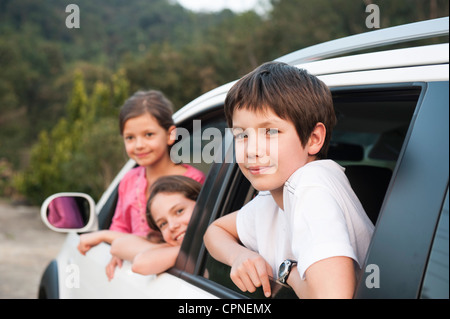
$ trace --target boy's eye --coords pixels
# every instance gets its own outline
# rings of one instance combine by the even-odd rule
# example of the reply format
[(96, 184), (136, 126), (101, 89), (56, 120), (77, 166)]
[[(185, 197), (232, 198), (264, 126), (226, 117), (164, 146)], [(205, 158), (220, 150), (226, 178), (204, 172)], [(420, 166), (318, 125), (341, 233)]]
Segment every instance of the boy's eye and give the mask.
[(234, 129), (233, 132), (234, 138), (237, 139), (243, 139), (248, 137), (248, 134), (244, 131), (241, 129)]
[(147, 135), (145, 136), (150, 137), (154, 135), (154, 133), (149, 132), (145, 134)]
[(269, 135), (275, 135), (279, 133), (278, 129), (272, 128), (270, 129), (266, 129), (266, 134)]
[(238, 139), (243, 139), (248, 137), (247, 134), (243, 133), (239, 133), (235, 135), (235, 138)]
[(133, 139), (133, 136), (126, 136), (123, 138), (127, 141), (129, 141)]

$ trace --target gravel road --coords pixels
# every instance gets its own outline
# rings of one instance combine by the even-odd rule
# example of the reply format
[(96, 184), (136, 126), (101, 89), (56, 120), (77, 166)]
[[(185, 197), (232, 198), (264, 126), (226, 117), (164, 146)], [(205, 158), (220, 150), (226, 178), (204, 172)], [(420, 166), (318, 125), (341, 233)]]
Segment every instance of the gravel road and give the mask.
[(40, 218), (38, 207), (12, 205), (6, 200), (0, 200), (0, 299), (30, 299), (37, 298), (38, 287), (41, 276), (49, 262), (57, 255), (65, 239), (65, 234), (53, 232), (44, 225)]

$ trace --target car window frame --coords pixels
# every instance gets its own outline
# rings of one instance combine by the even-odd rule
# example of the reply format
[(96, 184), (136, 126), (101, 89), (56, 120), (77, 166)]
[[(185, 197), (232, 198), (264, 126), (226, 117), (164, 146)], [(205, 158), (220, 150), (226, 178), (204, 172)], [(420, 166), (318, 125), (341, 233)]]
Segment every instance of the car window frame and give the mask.
[(98, 229), (101, 230), (109, 229), (110, 226), (112, 222), (116, 208), (118, 200), (118, 194), (119, 184), (117, 184), (110, 194), (110, 195), (104, 204), (101, 208), (97, 216), (98, 220)]
[[(180, 270), (184, 270), (192, 268), (191, 264), (193, 263), (192, 256), (199, 254), (195, 247), (198, 247), (199, 241), (194, 232), (190, 231), (197, 224), (203, 224), (202, 219), (205, 217), (200, 210), (205, 210), (204, 207), (209, 207), (208, 205), (211, 193), (215, 194), (215, 190), (212, 187), (214, 182), (218, 176), (218, 174), (223, 174), (224, 170), (219, 170), (216, 163), (212, 162), (204, 183), (200, 192), (184, 239), (174, 268)], [(225, 123), (225, 116), (223, 110), (223, 104), (219, 104), (207, 110), (193, 116), (178, 124), (183, 127), (188, 127), (191, 125), (192, 121), (200, 119), (205, 120), (222, 118)], [(222, 150), (222, 157), (224, 156), (224, 152)]]
[(420, 293), (420, 299), (449, 299), (449, 271), (448, 273), (449, 262), (449, 189), (447, 184), (447, 191), (433, 239), (433, 243), (427, 263)]
[[(418, 298), (422, 281), (436, 226), (445, 196), (449, 178), (448, 167), (449, 160), (448, 155), (449, 138), (448, 125), (449, 111), (448, 106), (448, 81), (422, 83), (411, 83), (411, 85), (420, 86), (422, 90), (419, 100), (392, 177), (391, 184), (388, 189), (364, 264), (362, 274), (355, 294), (355, 298)], [(374, 287), (366, 283), (375, 272), (371, 271), (373, 265), (377, 266), (379, 278), (379, 287)], [(433, 137), (433, 143), (426, 139), (431, 133)], [(439, 145), (440, 149), (436, 151), (432, 145)], [(403, 234), (400, 238), (397, 233)], [(416, 169), (421, 164), (420, 169)]]
[[(220, 298), (237, 299), (246, 299), (250, 297), (229, 288), (206, 278), (201, 275), (207, 252), (203, 242), (203, 235), (199, 236), (198, 234), (204, 234), (209, 224), (225, 213), (230, 213), (230, 202), (226, 200), (230, 195), (230, 191), (240, 184), (244, 178), (237, 165), (232, 157), (233, 151), (233, 139), (230, 131), (227, 131), (228, 137), (223, 139), (222, 151), (221, 158), (217, 158), (215, 163), (212, 164), (195, 206), (190, 223), (177, 258), (175, 266), (168, 270), (167, 272), (184, 280), (189, 283), (215, 295)], [(209, 109), (205, 119), (213, 118), (222, 112), (224, 122), (223, 104), (219, 104), (215, 108)], [(276, 292), (283, 289), (276, 282), (272, 281), (271, 283)], [(194, 116), (201, 119), (202, 114)], [(190, 118), (185, 121), (191, 121), (195, 118)], [(249, 188), (250, 183), (246, 181)]]
[[(205, 201), (198, 204), (198, 210), (203, 210), (204, 213), (197, 212), (195, 222), (195, 229), (191, 230), (189, 236), (187, 234), (175, 267), (168, 271), (191, 283), (201, 287), (218, 296), (229, 298), (248, 298), (245, 296), (235, 292), (226, 287), (202, 277), (199, 272), (200, 266), (204, 261), (205, 255), (205, 250), (203, 242), (203, 235), (208, 225), (218, 217), (219, 211), (223, 205), (226, 193), (226, 187), (218, 187), (215, 181), (219, 179), (222, 185), (228, 185), (236, 173), (237, 165), (228, 164), (214, 164), (205, 183), (205, 187), (210, 188), (215, 195), (204, 199), (204, 196), (199, 196), (200, 200)], [(403, 159), (404, 153), (409, 149), (405, 146), (410, 144), (410, 139), (414, 132), (414, 128), (419, 114), (419, 121), (421, 116), (419, 111), (427, 100), (429, 96), (430, 87), (435, 86), (425, 83), (401, 83), (397, 84), (383, 84), (347, 87), (335, 88), (330, 89), (335, 92), (342, 90), (361, 90), (361, 92), (367, 89), (371, 90), (376, 89), (384, 90), (388, 89), (397, 90), (400, 88), (410, 88), (414, 87), (422, 89), (417, 105), (416, 110), (410, 123), (410, 127), (402, 147), (402, 150), (397, 161), (396, 171)]]

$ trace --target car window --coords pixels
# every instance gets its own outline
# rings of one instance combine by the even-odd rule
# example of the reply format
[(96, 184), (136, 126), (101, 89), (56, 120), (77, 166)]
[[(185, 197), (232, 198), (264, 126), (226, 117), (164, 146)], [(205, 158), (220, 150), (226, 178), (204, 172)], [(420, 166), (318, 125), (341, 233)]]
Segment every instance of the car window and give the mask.
[(98, 214), (98, 219), (99, 229), (109, 229), (110, 226), (114, 215), (118, 199), (118, 185), (117, 185), (103, 206)]
[[(235, 187), (232, 186), (227, 196), (227, 200), (221, 210), (222, 212), (221, 216), (225, 215), (226, 213), (238, 210), (255, 196), (257, 192), (250, 184), (240, 171), (236, 171), (235, 174), (234, 181)], [(232, 290), (241, 293), (241, 292), (230, 279), (230, 268), (229, 266), (219, 262), (209, 255), (208, 251), (205, 251), (205, 255), (204, 266), (201, 275), (205, 278), (211, 280)], [(261, 291), (252, 297), (259, 297), (263, 299), (264, 295)], [(251, 297), (251, 294), (242, 294)]]
[(356, 89), (337, 89), (332, 92), (338, 121), (332, 135), (328, 156), (344, 167), (347, 176), (356, 194), (360, 200), (367, 214), (375, 225), (392, 175), (395, 168), (411, 123), (422, 88), (418, 86), (397, 86), (381, 87), (376, 86)]
[[(265, 298), (262, 288), (258, 288), (256, 292), (252, 293), (248, 292), (244, 293), (231, 281), (230, 274), (231, 267), (220, 262), (211, 257), (209, 253), (205, 250), (204, 265), (201, 274), (204, 278), (211, 280), (236, 292), (245, 297), (261, 299)], [(233, 180), (235, 187), (231, 187), (227, 195), (227, 199), (222, 208), (222, 216), (229, 212), (232, 212), (240, 209), (244, 205), (257, 195), (257, 192), (239, 170), (236, 170)], [(293, 290), (276, 282), (276, 278), (271, 280), (272, 298), (293, 299), (297, 298)]]
[[(358, 284), (357, 291), (357, 298), (415, 298), (419, 297), (434, 235), (448, 185), (448, 150), (449, 144), (448, 123), (449, 115), (448, 98), (449, 94), (448, 81), (441, 82), (416, 83), (422, 90), (393, 174), (393, 178), (388, 189), (363, 267), (364, 271)], [(372, 271), (374, 264), (380, 271)]]
[(178, 139), (172, 148), (171, 153), (171, 158), (176, 162), (182, 162), (191, 165), (200, 170), (207, 175), (215, 157), (220, 156), (223, 151), (222, 146), (222, 139), (225, 134), (226, 123), (222, 106), (214, 111), (206, 113), (184, 121), (177, 125), (178, 133)]
[[(378, 86), (336, 89), (332, 90), (338, 123), (333, 133), (329, 151), (329, 157), (345, 167), (347, 175), (354, 189), (371, 219), (375, 224), (393, 172), (400, 154), (412, 120), (421, 91), (421, 87), (396, 85), (387, 87)], [(236, 210), (246, 203), (255, 195), (255, 191), (240, 172), (236, 170), (234, 178), (230, 180), (227, 191), (228, 195), (214, 219)], [(230, 267), (216, 261), (204, 250), (203, 268), (199, 271), (199, 275), (235, 291), (240, 292), (229, 277)], [(281, 288), (274, 283), (280, 298), (295, 298), (293, 291), (287, 288)], [(262, 290), (254, 294), (242, 294), (248, 297), (255, 298), (263, 298)]]
[[(222, 138), (225, 133), (226, 123), (223, 108), (219, 107), (214, 110), (204, 114), (201, 114), (177, 124), (177, 129), (181, 132), (178, 137), (177, 141), (172, 148), (173, 160), (190, 165), (202, 171), (206, 177), (212, 164), (212, 159), (219, 154), (215, 154), (222, 146)], [(98, 215), (99, 221), (99, 229), (109, 229), (115, 212), (118, 198), (118, 184), (104, 205)], [(206, 146), (207, 150), (203, 153)]]
[(448, 187), (447, 192), (440, 216), (436, 232), (434, 237), (434, 241), (431, 249), (431, 253), (429, 258), (421, 291), (421, 298), (445, 299), (449, 299), (449, 219), (449, 198)]

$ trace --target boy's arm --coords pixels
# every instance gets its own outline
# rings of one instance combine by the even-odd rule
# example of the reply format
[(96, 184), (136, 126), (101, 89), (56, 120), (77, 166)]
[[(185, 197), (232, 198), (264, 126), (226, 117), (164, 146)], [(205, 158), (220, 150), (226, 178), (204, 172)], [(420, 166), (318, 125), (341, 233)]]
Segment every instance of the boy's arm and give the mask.
[(321, 260), (315, 263), (308, 268), (305, 273), (305, 280), (302, 280), (296, 267), (292, 269), (287, 281), (287, 284), (292, 287), (299, 298), (307, 299), (318, 298), (325, 299), (352, 298), (353, 296), (356, 283), (354, 269), (354, 260), (348, 257), (339, 256), (337, 257), (332, 257)]
[(225, 264), (231, 266), (231, 271), (230, 276), (233, 282), (243, 291), (255, 292), (256, 288), (262, 286), (264, 293), (268, 298), (271, 294), (269, 277), (272, 273), (271, 267), (264, 258), (257, 253), (250, 250), (240, 244), (236, 226), (236, 221), (237, 211), (218, 219), (209, 226), (205, 234), (204, 239), (205, 245), (212, 257)]
[(165, 271), (174, 266), (181, 246), (171, 246), (165, 243), (161, 244), (154, 244), (156, 246), (146, 250), (136, 255), (136, 256), (133, 260), (132, 271), (144, 275), (157, 274)]

